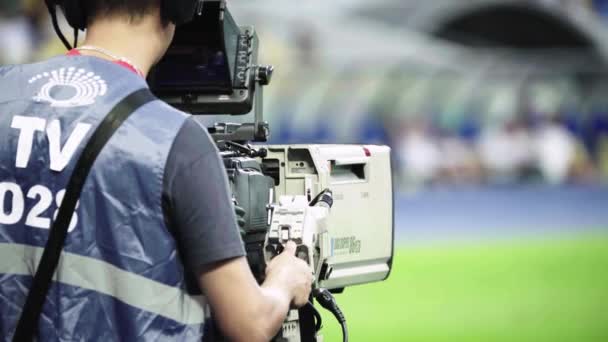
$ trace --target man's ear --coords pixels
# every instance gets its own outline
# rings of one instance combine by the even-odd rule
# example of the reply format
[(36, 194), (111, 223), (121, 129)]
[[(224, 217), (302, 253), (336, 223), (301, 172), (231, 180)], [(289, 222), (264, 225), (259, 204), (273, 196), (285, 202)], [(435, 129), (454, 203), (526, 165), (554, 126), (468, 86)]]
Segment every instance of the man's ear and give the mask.
[(176, 29), (176, 25), (170, 22), (164, 26), (163, 27), (163, 45), (162, 47), (163, 49), (159, 55), (155, 63), (156, 64), (163, 58), (171, 44), (174, 38)]

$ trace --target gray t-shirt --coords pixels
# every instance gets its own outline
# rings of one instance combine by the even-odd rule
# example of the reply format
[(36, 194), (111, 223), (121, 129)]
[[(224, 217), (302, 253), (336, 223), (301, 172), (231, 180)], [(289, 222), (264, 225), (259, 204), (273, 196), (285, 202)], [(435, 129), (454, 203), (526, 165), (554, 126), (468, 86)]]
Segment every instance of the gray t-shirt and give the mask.
[(217, 148), (206, 129), (193, 118), (189, 118), (180, 130), (169, 155), (165, 170), (163, 190), (163, 208), (166, 221), (178, 243), (178, 250), (191, 276), (198, 277), (203, 269), (210, 264), (246, 255), (241, 239), (232, 202), (226, 171)]

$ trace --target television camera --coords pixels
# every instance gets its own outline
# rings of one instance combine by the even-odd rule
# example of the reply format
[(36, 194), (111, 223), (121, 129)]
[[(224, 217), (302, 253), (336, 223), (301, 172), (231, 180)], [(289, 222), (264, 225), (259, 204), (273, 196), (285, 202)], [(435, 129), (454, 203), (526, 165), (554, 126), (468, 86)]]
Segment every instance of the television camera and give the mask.
[[(298, 246), (296, 254), (309, 264), (314, 275), (314, 299), (338, 318), (347, 337), (345, 321), (331, 293), (339, 293), (349, 286), (385, 280), (389, 275), (392, 265), (394, 235), (393, 226), (393, 197), (389, 147), (383, 146), (328, 145), (267, 145), (271, 130), (263, 118), (263, 88), (271, 83), (274, 67), (258, 64), (259, 40), (254, 27), (238, 27), (226, 6), (225, 0), (205, 1), (192, 22), (178, 26), (175, 38), (166, 55), (151, 73), (149, 82), (154, 93), (169, 104), (195, 115), (244, 115), (253, 111), (254, 123), (238, 124), (223, 122), (215, 124), (208, 130), (219, 148), (229, 177), (236, 211), (251, 268), (259, 283), (264, 280), (266, 262), (282, 251), (283, 244), (292, 239)], [(312, 304), (291, 312), (274, 341), (320, 341), (320, 316)]]

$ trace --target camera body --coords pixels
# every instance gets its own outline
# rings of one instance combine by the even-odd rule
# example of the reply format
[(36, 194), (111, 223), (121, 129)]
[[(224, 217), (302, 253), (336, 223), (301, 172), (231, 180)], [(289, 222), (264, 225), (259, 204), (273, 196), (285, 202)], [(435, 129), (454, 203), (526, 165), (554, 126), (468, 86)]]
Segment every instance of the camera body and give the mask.
[(319, 267), (314, 269), (316, 287), (339, 291), (345, 287), (384, 280), (388, 277), (392, 265), (393, 249), (393, 196), (390, 157), (390, 148), (384, 146), (333, 145), (267, 145), (268, 154), (263, 162), (279, 166), (279, 181), (275, 183), (274, 191), (277, 199), (286, 196), (304, 196), (310, 202), (313, 197), (327, 189), (331, 189), (333, 200), (331, 211), (323, 225), (313, 232), (314, 249), (318, 250)]
[[(345, 287), (385, 280), (389, 276), (392, 265), (394, 237), (392, 183), (390, 157), (390, 148), (383, 146), (331, 145), (257, 145), (249, 151), (235, 151), (231, 144), (224, 145), (220, 143), (221, 149), (242, 228), (249, 263), (253, 273), (260, 283), (264, 280), (266, 263), (279, 253), (283, 244), (290, 240), (298, 244), (296, 255), (308, 263), (314, 276), (313, 287), (326, 289), (340, 293)], [(293, 310), (287, 318), (279, 337), (287, 341), (313, 341), (319, 337), (310, 325), (302, 327), (301, 320), (307, 314)], [(315, 195), (325, 193), (331, 189), (331, 202), (324, 206), (313, 204)]]
[[(177, 27), (175, 38), (165, 58), (152, 70), (148, 81), (152, 90), (158, 97), (177, 108), (196, 115), (244, 115), (253, 111), (254, 122), (243, 124), (220, 122), (208, 128), (220, 151), (229, 178), (236, 212), (246, 249), (249, 264), (257, 280), (263, 282), (267, 262), (280, 253), (287, 241), (295, 241), (298, 246), (296, 255), (306, 261), (314, 275), (314, 288), (340, 293), (345, 287), (384, 280), (389, 276), (392, 265), (394, 235), (392, 178), (389, 146), (329, 145), (265, 145), (270, 135), (269, 125), (263, 121), (263, 87), (271, 83), (273, 67), (257, 65), (259, 42), (254, 27), (238, 27), (222, 1), (206, 1), (192, 22)], [(276, 341), (320, 341), (313, 308), (306, 307), (290, 312)]]
[[(258, 280), (263, 280), (264, 263), (272, 255), (267, 246), (277, 241), (294, 240), (300, 244), (309, 241), (310, 256), (307, 260), (313, 269), (315, 276), (315, 286), (332, 290), (340, 290), (348, 286), (384, 280), (388, 277), (391, 268), (393, 252), (393, 208), (390, 148), (382, 146), (330, 145), (258, 145), (255, 150), (264, 151), (262, 156), (252, 158), (226, 151), (222, 151), (236, 206), (242, 208), (242, 225), (250, 263)], [(304, 226), (306, 210), (315, 197), (326, 189), (331, 189), (333, 202), (330, 213), (321, 227), (292, 227), (298, 224)], [(289, 215), (302, 216), (288, 224), (279, 224), (275, 217), (282, 213), (276, 208), (288, 208)], [(292, 199), (293, 205), (287, 205), (285, 197)], [(304, 202), (296, 202), (298, 197), (305, 198)], [(294, 208), (299, 206), (303, 209), (299, 213)], [(292, 228), (303, 232), (291, 232)]]

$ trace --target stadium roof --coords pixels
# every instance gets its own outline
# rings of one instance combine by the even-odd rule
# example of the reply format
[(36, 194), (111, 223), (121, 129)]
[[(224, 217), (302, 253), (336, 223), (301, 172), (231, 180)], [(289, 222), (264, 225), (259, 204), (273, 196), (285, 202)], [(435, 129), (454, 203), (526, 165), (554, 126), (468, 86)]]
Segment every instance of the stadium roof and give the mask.
[[(571, 58), (572, 63), (579, 61), (582, 66), (592, 64), (587, 57), (581, 58), (577, 53), (589, 49), (602, 59), (608, 60), (608, 36), (606, 28), (594, 14), (583, 8), (578, 1), (570, 2), (571, 6), (556, 6), (555, 1), (493, 0), (470, 0), (466, 1), (440, 0), (427, 1), (407, 0), (338, 0), (331, 1), (309, 0), (295, 3), (279, 0), (253, 1), (245, 0), (231, 0), (231, 7), (246, 16), (254, 16), (271, 27), (284, 28), (274, 31), (284, 31), (285, 26), (306, 23), (312, 24), (319, 37), (319, 48), (325, 56), (339, 64), (346, 60), (382, 63), (405, 59), (409, 61), (456, 69), (468, 66), (454, 65), (453, 60), (471, 60), (470, 58), (455, 58), (459, 56), (472, 54), (472, 64), (478, 63), (479, 50), (474, 53), (466, 52), (471, 45), (495, 48), (556, 47), (574, 50), (576, 58)], [(505, 27), (510, 21), (518, 24)], [(478, 35), (469, 34), (476, 30)]]

